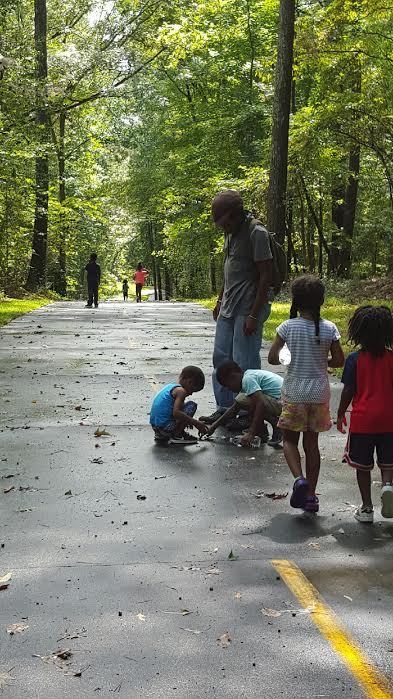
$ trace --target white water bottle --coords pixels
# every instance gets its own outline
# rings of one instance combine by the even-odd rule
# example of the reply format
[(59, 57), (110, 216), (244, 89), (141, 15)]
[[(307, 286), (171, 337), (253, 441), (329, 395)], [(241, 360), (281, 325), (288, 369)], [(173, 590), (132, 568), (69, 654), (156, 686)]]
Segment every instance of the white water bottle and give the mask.
[(279, 353), (279, 362), (284, 366), (288, 366), (291, 362), (291, 353), (286, 343), (282, 348)]

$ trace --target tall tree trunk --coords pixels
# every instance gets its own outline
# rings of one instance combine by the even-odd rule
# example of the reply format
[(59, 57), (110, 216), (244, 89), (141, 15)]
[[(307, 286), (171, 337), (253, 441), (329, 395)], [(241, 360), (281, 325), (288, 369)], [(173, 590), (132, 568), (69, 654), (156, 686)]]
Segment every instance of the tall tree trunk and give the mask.
[(157, 262), (157, 278), (158, 296), (158, 300), (162, 301), (163, 300), (162, 291), (162, 285), (161, 270), (159, 262)]
[(313, 273), (315, 272), (315, 259), (314, 236), (314, 224), (311, 216), (309, 213), (307, 224), (307, 232), (306, 241), (307, 247), (308, 267), (310, 272)]
[(170, 300), (170, 299), (172, 295), (172, 284), (170, 274), (168, 269), (166, 265), (165, 264), (164, 273), (165, 294), (165, 296), (166, 300)]
[(286, 229), (286, 199), (288, 151), (289, 117), (290, 113), (293, 61), (293, 53), (295, 18), (295, 0), (280, 0), (280, 10), (277, 57), (275, 79), (275, 91), (273, 109), (272, 138), (269, 183), (267, 205), (267, 223), (269, 230), (276, 233), (280, 242), (284, 242)]
[(26, 285), (27, 290), (35, 290), (45, 284), (46, 278), (47, 252), (48, 208), (49, 172), (48, 159), (48, 130), (49, 124), (47, 102), (47, 87), (46, 83), (48, 74), (47, 61), (47, 17), (46, 0), (35, 0), (35, 55), (36, 77), (36, 120), (38, 136), (37, 151), (35, 162), (35, 210), (31, 260)]
[(63, 208), (66, 198), (65, 175), (65, 136), (66, 116), (65, 112), (61, 112), (59, 116), (59, 138), (57, 154), (58, 162), (58, 196), (60, 207), (60, 223), (58, 257), (58, 272), (54, 284), (55, 291), (64, 297), (67, 291), (66, 286), (66, 240), (67, 236), (66, 229), (66, 222)]
[(303, 195), (300, 192), (300, 229), (302, 250), (303, 268), (303, 272), (310, 269), (309, 259), (306, 241), (305, 218)]

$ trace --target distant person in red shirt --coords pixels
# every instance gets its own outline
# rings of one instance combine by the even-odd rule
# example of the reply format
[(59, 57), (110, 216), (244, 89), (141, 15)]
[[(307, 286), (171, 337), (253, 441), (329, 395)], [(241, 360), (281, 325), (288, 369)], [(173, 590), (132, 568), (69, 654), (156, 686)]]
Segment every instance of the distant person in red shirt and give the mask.
[(337, 417), (337, 427), (340, 432), (345, 432), (346, 420), (345, 413), (352, 401), (352, 408), (349, 433), (344, 460), (357, 471), (357, 479), (363, 503), (354, 513), (356, 520), (365, 523), (373, 523), (374, 514), (371, 493), (371, 474), (374, 464), (374, 454), (376, 450), (378, 466), (381, 470), (382, 480), (381, 500), (382, 504), (381, 515), (386, 518), (393, 518), (393, 328), (393, 315), (388, 307), (365, 306), (356, 310), (349, 323), (349, 340), (355, 345), (360, 346), (360, 351), (351, 353), (347, 358), (344, 368), (342, 379), (344, 385)]
[(141, 303), (142, 299), (141, 293), (144, 283), (149, 274), (148, 270), (144, 269), (142, 263), (138, 263), (136, 271), (134, 275), (134, 279), (136, 286), (136, 301)]

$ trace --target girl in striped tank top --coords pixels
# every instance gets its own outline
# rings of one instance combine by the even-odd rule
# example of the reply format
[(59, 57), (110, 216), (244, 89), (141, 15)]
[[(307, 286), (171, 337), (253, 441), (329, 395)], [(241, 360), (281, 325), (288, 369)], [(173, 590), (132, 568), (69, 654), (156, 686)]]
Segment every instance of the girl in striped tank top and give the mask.
[[(282, 323), (277, 329), (277, 334), (269, 353), (268, 360), (270, 364), (279, 364), (279, 353), (286, 343), (290, 351), (291, 358), (282, 388), (282, 412), (278, 425), (283, 430), (284, 452), (289, 467), (295, 479), (290, 502), (292, 507), (315, 513), (319, 511), (319, 502), (315, 493), (320, 467), (320, 455), (318, 443), (319, 433), (331, 429), (331, 420), (329, 411), (330, 389), (327, 367), (343, 367), (344, 355), (340, 343), (340, 334), (335, 324), (320, 317), (320, 310), (324, 300), (325, 287), (320, 279), (311, 275), (306, 275), (296, 279), (291, 286), (292, 303), (289, 320)], [(305, 475), (303, 472), (300, 451), (298, 446), (301, 432), (305, 459)]]

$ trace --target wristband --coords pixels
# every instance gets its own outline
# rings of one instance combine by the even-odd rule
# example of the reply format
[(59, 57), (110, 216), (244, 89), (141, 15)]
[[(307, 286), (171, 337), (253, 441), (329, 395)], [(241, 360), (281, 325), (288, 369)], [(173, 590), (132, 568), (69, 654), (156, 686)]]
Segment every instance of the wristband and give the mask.
[(254, 316), (250, 314), (247, 316), (252, 319), (256, 320), (258, 319)]

